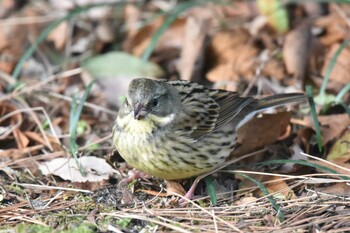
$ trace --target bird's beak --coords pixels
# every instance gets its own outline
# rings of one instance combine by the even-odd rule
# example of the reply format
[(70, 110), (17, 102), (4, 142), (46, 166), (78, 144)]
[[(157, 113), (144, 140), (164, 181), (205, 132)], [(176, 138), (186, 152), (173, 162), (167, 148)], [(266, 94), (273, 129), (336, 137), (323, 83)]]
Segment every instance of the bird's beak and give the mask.
[(142, 104), (138, 103), (136, 103), (134, 107), (134, 119), (138, 119), (137, 120), (144, 118), (146, 116), (147, 112), (145, 108)]

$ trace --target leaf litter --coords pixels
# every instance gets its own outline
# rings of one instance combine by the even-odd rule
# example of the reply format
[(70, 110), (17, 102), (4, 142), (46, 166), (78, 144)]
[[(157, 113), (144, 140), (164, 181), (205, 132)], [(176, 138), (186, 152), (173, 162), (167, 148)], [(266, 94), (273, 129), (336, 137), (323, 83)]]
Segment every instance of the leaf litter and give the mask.
[[(316, 95), (324, 80), (324, 76), (342, 42), (348, 39), (350, 26), (347, 19), (350, 14), (350, 5), (337, 3), (300, 3), (282, 5), (277, 1), (230, 1), (223, 5), (214, 2), (197, 4), (178, 15), (156, 41), (155, 34), (171, 16), (171, 9), (180, 5), (166, 1), (150, 1), (143, 3), (83, 0), (75, 5), (68, 1), (40, 1), (42, 5), (29, 1), (22, 2), (10, 0), (0, 2), (1, 9), (9, 9), (0, 13), (0, 49), (2, 56), (0, 65), (0, 228), (28, 231), (37, 227), (53, 230), (52, 225), (68, 230), (78, 226), (92, 231), (136, 232), (159, 231), (190, 232), (290, 232), (301, 231), (340, 232), (349, 230), (349, 191), (347, 179), (349, 175), (349, 93), (345, 92), (341, 104), (333, 103), (326, 108), (319, 106), (319, 116), (324, 151), (318, 151), (314, 125), (307, 108), (300, 104), (292, 105), (287, 113), (284, 108), (259, 115), (242, 127), (238, 133), (240, 145), (231, 156), (238, 161), (213, 175), (217, 189), (218, 203), (212, 207), (204, 183), (200, 182), (196, 192), (198, 199), (184, 207), (178, 205), (179, 195), (188, 189), (194, 179), (165, 184), (157, 178), (141, 176), (124, 162), (112, 145), (111, 134), (114, 120), (128, 84), (132, 78), (145, 76), (155, 78), (192, 80), (200, 83), (259, 97), (263, 95), (294, 91), (302, 92), (306, 85), (312, 85)], [(99, 80), (86, 101), (78, 123), (77, 133), (78, 158), (87, 175), (81, 175), (69, 151), (69, 142), (71, 103), (74, 95), (80, 99), (88, 83), (95, 78)], [(12, 78), (11, 74), (25, 52), (37, 39), (39, 34), (54, 21), (78, 7), (101, 3), (58, 25), (36, 49), (34, 55), (24, 63), (18, 80)], [(327, 94), (337, 96), (349, 82), (348, 45), (338, 56), (326, 87)], [(281, 221), (267, 196), (253, 182), (249, 182), (241, 174), (247, 175), (264, 185), (279, 206), (285, 220)], [(143, 61), (142, 57), (149, 46), (157, 42), (149, 61)], [(247, 158), (244, 154), (264, 148), (268, 149)], [(307, 162), (307, 166), (293, 161)], [(94, 225), (85, 224), (81, 221), (86, 220)]]

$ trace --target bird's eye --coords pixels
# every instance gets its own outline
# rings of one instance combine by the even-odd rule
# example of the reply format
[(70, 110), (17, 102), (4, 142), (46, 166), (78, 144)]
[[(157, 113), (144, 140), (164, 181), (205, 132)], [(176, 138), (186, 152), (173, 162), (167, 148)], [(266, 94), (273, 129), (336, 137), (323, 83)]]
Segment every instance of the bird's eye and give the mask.
[(154, 107), (158, 106), (159, 102), (157, 98), (154, 98), (152, 101), (152, 103), (153, 107)]

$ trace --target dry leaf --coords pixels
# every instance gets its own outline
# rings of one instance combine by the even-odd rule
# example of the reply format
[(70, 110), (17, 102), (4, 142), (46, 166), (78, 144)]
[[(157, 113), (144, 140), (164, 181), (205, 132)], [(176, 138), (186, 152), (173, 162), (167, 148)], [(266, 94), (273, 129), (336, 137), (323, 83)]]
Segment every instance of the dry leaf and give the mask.
[(312, 42), (313, 40), (311, 32), (311, 23), (308, 21), (304, 21), (297, 27), (291, 31), (287, 34), (283, 48), (283, 56), (286, 67), (288, 73), (293, 75), (296, 79), (303, 80), (307, 71), (307, 68), (310, 61), (310, 57), (312, 49)]
[(215, 82), (225, 80), (238, 80), (241, 76), (249, 79), (254, 76), (254, 61), (258, 53), (258, 49), (251, 43), (251, 37), (248, 31), (244, 29), (236, 29), (235, 31), (229, 32), (222, 32), (218, 33), (214, 36), (210, 45), (210, 60), (213, 64), (213, 68), (208, 72), (206, 76), (209, 81)]
[[(330, 75), (330, 80), (339, 83), (343, 85), (350, 83), (350, 52), (349, 47), (345, 47), (347, 48), (343, 49), (338, 57), (333, 69)], [(340, 44), (333, 44), (328, 52), (326, 56), (324, 65), (322, 69), (322, 74), (325, 75), (327, 70), (334, 55), (339, 48)]]
[(72, 158), (59, 158), (46, 162), (40, 164), (39, 168), (44, 175), (55, 175), (60, 177), (65, 180), (69, 180), (73, 182), (100, 182), (109, 178), (109, 176), (116, 172), (104, 159), (90, 156), (85, 156), (78, 159), (82, 166), (85, 170), (87, 174), (84, 176), (81, 174), (74, 159)]
[(326, 187), (315, 187), (315, 191), (332, 195), (337, 195), (342, 196), (346, 194), (350, 193), (350, 186), (345, 182), (341, 183), (336, 183)]
[(234, 156), (245, 154), (259, 149), (264, 146), (271, 144), (277, 140), (285, 131), (290, 121), (291, 116), (291, 112), (279, 112), (275, 114), (262, 114), (252, 119), (239, 128), (237, 134), (238, 135), (237, 142), (241, 145), (233, 151)]
[[(349, 128), (350, 123), (350, 119), (348, 115), (349, 114), (343, 113), (345, 114), (337, 114), (325, 116), (320, 116), (318, 117), (321, 127), (322, 138), (323, 144), (327, 144), (330, 141), (334, 139), (339, 137), (343, 131), (347, 129), (348, 126)], [(309, 125), (314, 129), (314, 126), (313, 119), (310, 117), (305, 120), (307, 120)]]
[(321, 27), (325, 28), (326, 32), (320, 39), (321, 43), (327, 46), (332, 45), (338, 42), (342, 41), (347, 37), (348, 31), (348, 26), (346, 21), (337, 13), (333, 13), (333, 14), (322, 17), (319, 18), (315, 20), (315, 26)]
[[(17, 109), (18, 108), (10, 103), (5, 102), (1, 102), (0, 105), (0, 115), (2, 119), (0, 122), (0, 142), (1, 144), (1, 140), (6, 139), (6, 138), (9, 134), (9, 130), (10, 131), (14, 128), (11, 128), (17, 125), (19, 126), (23, 121), (23, 117), (21, 113), (19, 112), (15, 114), (12, 115), (12, 113), (16, 111)], [(5, 118), (2, 118), (8, 114), (10, 114), (9, 117)]]
[(0, 150), (0, 156), (6, 157), (10, 158), (14, 160), (29, 156), (27, 155), (30, 154), (34, 154), (38, 151), (44, 148), (44, 145), (35, 145), (37, 146), (27, 147), (23, 149), (14, 149)]
[(195, 65), (198, 59), (202, 59), (200, 56), (203, 51), (203, 46), (204, 40), (208, 30), (207, 26), (208, 22), (206, 20), (198, 19), (192, 17), (188, 17), (186, 23), (184, 36), (182, 50), (181, 48), (180, 60), (177, 68), (179, 72), (181, 80), (190, 80), (194, 76), (193, 74), (196, 69)]
[(29, 140), (27, 136), (17, 128), (13, 131), (13, 134), (17, 144), (17, 147), (21, 150), (27, 147), (30, 141)]
[(167, 189), (167, 194), (168, 196), (176, 194), (178, 194), (183, 196), (187, 193), (186, 192), (180, 183), (179, 183), (175, 181), (166, 181)]
[[(275, 193), (277, 192), (279, 194), (274, 194), (275, 197), (279, 197), (277, 198), (280, 199), (287, 200), (296, 199), (296, 196), (294, 192), (289, 186), (284, 179), (283, 181), (282, 178), (283, 177), (275, 176), (267, 176), (265, 180), (264, 178), (265, 183), (267, 181), (270, 183), (266, 183), (265, 186), (268, 189), (269, 193)], [(262, 196), (263, 194), (261, 191), (260, 195)]]
[[(42, 135), (36, 132), (29, 131), (25, 131), (24, 134), (30, 139), (40, 144), (42, 144), (49, 148), (50, 148), (46, 141), (42, 136)], [(53, 151), (58, 151), (62, 149), (57, 138), (54, 137), (49, 135), (46, 135), (47, 138), (53, 149)]]
[(266, 64), (264, 68), (262, 73), (266, 76), (269, 77), (273, 77), (273, 79), (281, 80), (286, 77), (286, 72), (285, 70), (282, 62), (272, 59), (270, 59)]
[(258, 199), (255, 197), (252, 196), (248, 197), (243, 197), (237, 201), (233, 203), (236, 205), (246, 205), (254, 203), (256, 203)]
[(47, 40), (53, 42), (56, 49), (56, 50), (61, 51), (64, 49), (64, 46), (68, 37), (68, 24), (65, 20), (64, 22), (61, 22), (57, 27), (53, 29), (49, 35), (48, 34)]
[(330, 151), (327, 156), (327, 160), (330, 161), (337, 159), (345, 158), (349, 158), (350, 154), (350, 132), (347, 132), (347, 133), (337, 140), (336, 142), (332, 147)]
[[(129, 38), (125, 40), (125, 44), (123, 46), (125, 50), (137, 56), (141, 56), (144, 52), (147, 47), (148, 47), (153, 35), (164, 22), (164, 17), (159, 17), (158, 19), (153, 21), (152, 24), (146, 25), (135, 34), (131, 33)], [(184, 28), (186, 21), (185, 19), (177, 19), (162, 35), (160, 39), (157, 44), (157, 51), (165, 48), (181, 48), (183, 41)]]

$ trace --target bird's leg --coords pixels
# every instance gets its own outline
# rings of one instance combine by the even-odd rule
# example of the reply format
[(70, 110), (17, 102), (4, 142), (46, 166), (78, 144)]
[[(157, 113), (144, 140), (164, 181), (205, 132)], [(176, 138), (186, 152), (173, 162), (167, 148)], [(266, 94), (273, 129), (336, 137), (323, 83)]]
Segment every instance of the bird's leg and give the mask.
[(148, 177), (148, 175), (138, 170), (133, 169), (128, 172), (127, 177), (123, 178), (119, 183), (121, 185), (128, 184), (133, 181), (137, 179), (142, 178)]
[(179, 203), (182, 207), (183, 206), (187, 205), (187, 199), (193, 199), (194, 195), (194, 192), (200, 180), (220, 170), (229, 165), (237, 162), (241, 160), (249, 157), (258, 153), (260, 153), (266, 151), (266, 149), (261, 149), (263, 150), (256, 151), (252, 153), (247, 154), (238, 158), (233, 159), (229, 160), (213, 169), (213, 170), (207, 173), (205, 173), (197, 177), (193, 183), (191, 187), (185, 195), (183, 199), (182, 197), (179, 201)]

